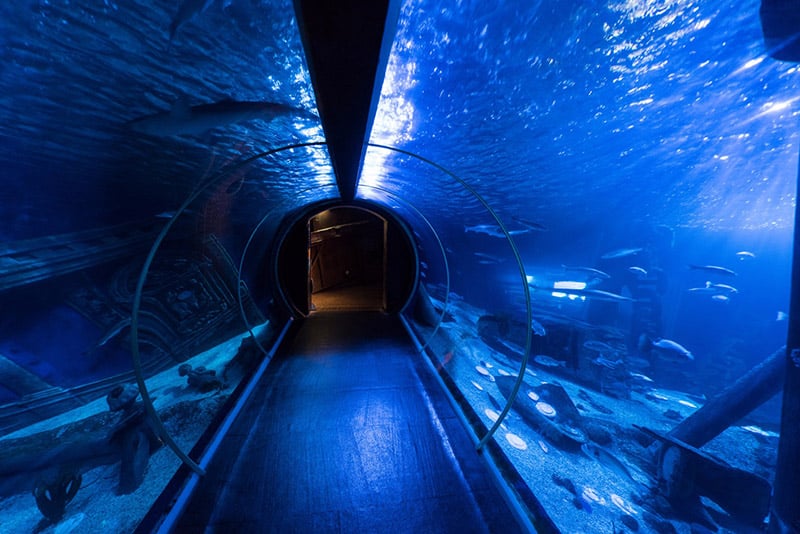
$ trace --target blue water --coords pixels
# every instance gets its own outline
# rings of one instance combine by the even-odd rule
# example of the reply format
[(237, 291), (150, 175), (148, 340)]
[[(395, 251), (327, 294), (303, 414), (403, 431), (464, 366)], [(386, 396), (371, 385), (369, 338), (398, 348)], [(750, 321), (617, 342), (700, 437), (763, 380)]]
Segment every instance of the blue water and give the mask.
[[(696, 357), (678, 373), (658, 376), (659, 386), (711, 397), (785, 343), (798, 160), (799, 67), (769, 58), (762, 39), (757, 1), (663, 0), (597, 2), (553, 1), (511, 2), (407, 0), (402, 5), (357, 194), (391, 209), (412, 228), (422, 263), (422, 279), (435, 299), (467, 303), (481, 314), (525, 317), (527, 294), (534, 318), (557, 312), (562, 321), (617, 328), (632, 356), (640, 330), (632, 305), (556, 298), (547, 290), (555, 281), (591, 281), (563, 265), (601, 269), (611, 276), (595, 288), (628, 297), (638, 281), (629, 268), (638, 266), (659, 279), (658, 316), (646, 334), (678, 341)], [(170, 41), (169, 28), (178, 4), (137, 0), (24, 0), (0, 5), (0, 244), (157, 218), (164, 224), (193, 195), (155, 260), (198, 252), (211, 235), (219, 239), (236, 268), (252, 231), (261, 247), (242, 261), (244, 283), (260, 290), (259, 303), (269, 301), (269, 246), (284, 216), (313, 202), (336, 197), (335, 179), (326, 147), (319, 144), (257, 156), (284, 146), (325, 141), (321, 124), (293, 119), (238, 122), (195, 135), (158, 137), (131, 131), (128, 121), (169, 109), (184, 98), (193, 106), (232, 100), (280, 102), (316, 114), (313, 89), (291, 1), (220, 0), (183, 23)], [(91, 312), (64, 304), (71, 289), (110, 280), (118, 264), (70, 274), (50, 284), (0, 293), (0, 353), (57, 387), (67, 388), (130, 370), (127, 333), (94, 350), (109, 328)], [(706, 282), (730, 284), (738, 290), (726, 300), (688, 290), (705, 287)], [(99, 300), (128, 314), (131, 303), (109, 289)], [(779, 415), (774, 400), (757, 422), (776, 429)], [(738, 273), (729, 277), (688, 268), (690, 264), (722, 266)], [(503, 237), (469, 229), (483, 225), (497, 233), (501, 222), (513, 235), (513, 246)], [(623, 247), (642, 251), (611, 262), (601, 256)], [(143, 258), (138, 254), (125, 268), (137, 273)], [(175, 291), (176, 296), (199, 284), (194, 277)], [(154, 276), (145, 288), (157, 291), (164, 279)], [(0, 387), (0, 400), (14, 400), (14, 394)]]

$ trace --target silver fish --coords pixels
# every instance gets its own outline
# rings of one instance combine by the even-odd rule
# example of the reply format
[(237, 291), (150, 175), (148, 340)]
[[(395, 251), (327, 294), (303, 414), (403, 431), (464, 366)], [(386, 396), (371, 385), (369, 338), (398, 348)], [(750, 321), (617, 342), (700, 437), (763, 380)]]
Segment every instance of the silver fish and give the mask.
[(570, 266), (562, 264), (562, 268), (567, 271), (580, 272), (586, 273), (597, 278), (608, 279), (612, 277), (610, 275), (598, 269), (593, 268), (589, 267), (579, 266)]
[(544, 326), (540, 323), (534, 319), (531, 319), (531, 328), (534, 334), (538, 336), (546, 336), (546, 330)]
[(128, 127), (135, 131), (158, 136), (189, 135), (202, 133), (215, 128), (235, 123), (257, 119), (269, 121), (281, 116), (304, 118), (304, 119), (317, 118), (313, 114), (305, 110), (284, 104), (269, 102), (224, 100), (220, 102), (189, 107), (184, 100), (176, 102), (171, 111), (158, 113), (142, 117), (128, 122)]
[(730, 285), (726, 284), (712, 284), (709, 282), (707, 282), (707, 286), (716, 290), (723, 292), (727, 292), (731, 294), (738, 293), (738, 289)]
[(589, 350), (600, 352), (614, 352), (614, 349), (608, 344), (601, 341), (593, 340), (589, 340), (583, 343), (583, 347)]
[(644, 268), (636, 266), (632, 266), (628, 268), (629, 271), (634, 274), (641, 278), (643, 278), (647, 276), (647, 272)]
[[(481, 224), (483, 225), (465, 226), (464, 230), (465, 232), (482, 233), (492, 237), (505, 238), (506, 236), (499, 225), (495, 225)], [(508, 235), (517, 235), (527, 233), (529, 230), (509, 230)]]
[(694, 360), (694, 357), (691, 352), (676, 342), (665, 338), (662, 338), (657, 341), (651, 342), (653, 347), (663, 352), (679, 355), (690, 360)]
[(523, 347), (514, 343), (501, 338), (498, 338), (499, 343), (516, 354), (523, 355), (525, 351)]
[(534, 362), (545, 367), (561, 367), (566, 366), (566, 362), (561, 360), (557, 360), (547, 355), (540, 354), (533, 358)]
[(590, 298), (595, 300), (611, 302), (632, 302), (634, 299), (606, 291), (594, 289), (560, 289), (556, 290), (550, 290), (583, 297)]
[(601, 255), (601, 259), (615, 259), (629, 256), (637, 254), (643, 250), (642, 248), (624, 248), (611, 251)]
[(721, 296), (726, 298), (717, 300), (727, 300), (728, 296), (738, 293), (738, 289), (728, 284), (715, 284), (707, 280), (705, 287), (690, 288), (689, 291), (698, 294), (706, 294), (710, 295), (714, 298)]
[(737, 273), (732, 270), (728, 269), (724, 267), (713, 265), (703, 265), (689, 264), (689, 269), (694, 270), (700, 270), (728, 276), (737, 276)]
[(503, 407), (496, 398), (489, 393), (487, 391), (487, 393), (491, 406), (499, 412), (503, 410)]
[(500, 263), (506, 260), (498, 256), (480, 252), (474, 252), (473, 254), (477, 257), (485, 261), (492, 263)]
[(629, 374), (632, 378), (639, 379), (645, 382), (653, 382), (653, 379), (641, 373), (631, 372), (629, 372)]
[(606, 358), (601, 355), (592, 360), (593, 364), (611, 369), (615, 369), (624, 363), (622, 359), (612, 360)]
[(513, 220), (526, 228), (530, 230), (537, 231), (547, 231), (548, 229), (547, 227), (540, 223), (521, 218), (516, 216), (512, 216)]
[(621, 477), (630, 479), (632, 481), (636, 482), (626, 465), (621, 462), (618, 458), (609, 451), (599, 446), (587, 442), (581, 445), (581, 449), (586, 455), (617, 474)]

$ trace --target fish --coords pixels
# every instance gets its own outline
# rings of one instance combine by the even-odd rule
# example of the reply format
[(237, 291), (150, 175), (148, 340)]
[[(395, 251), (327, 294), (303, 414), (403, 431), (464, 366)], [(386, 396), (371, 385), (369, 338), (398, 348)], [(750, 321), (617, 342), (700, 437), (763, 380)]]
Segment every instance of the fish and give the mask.
[(628, 272), (629, 271), (634, 274), (641, 278), (643, 278), (647, 276), (647, 272), (644, 268), (636, 266), (632, 266), (628, 268)]
[(644, 249), (640, 248), (621, 248), (605, 253), (601, 255), (601, 259), (614, 259), (626, 257), (638, 254), (640, 252)]
[(593, 459), (608, 469), (619, 475), (621, 477), (630, 479), (632, 481), (636, 482), (627, 466), (620, 461), (617, 456), (613, 454), (609, 451), (597, 445), (588, 442), (581, 445), (581, 449), (588, 457)]
[(498, 338), (499, 343), (508, 349), (517, 354), (522, 355), (525, 353), (525, 349), (522, 347), (512, 342), (507, 341), (501, 338)]
[[(507, 237), (499, 225), (493, 225), (481, 224), (483, 225), (465, 226), (464, 230), (466, 234), (468, 232), (485, 234), (494, 237), (504, 238)], [(517, 235), (527, 233), (529, 230), (508, 230), (508, 235)]]
[(565, 271), (580, 272), (586, 273), (596, 278), (606, 279), (610, 279), (612, 277), (610, 275), (598, 269), (593, 268), (589, 267), (579, 266), (570, 266), (562, 264), (562, 267)]
[(651, 390), (645, 394), (646, 397), (652, 399), (664, 401), (669, 401), (670, 397), (656, 390)]
[(631, 367), (638, 368), (647, 368), (651, 366), (651, 362), (646, 359), (633, 356), (626, 356), (626, 361)]
[(656, 341), (652, 341), (646, 334), (642, 334), (639, 339), (639, 347), (640, 351), (647, 353), (654, 350), (666, 355), (672, 355), (677, 356), (682, 359), (690, 360), (694, 360), (694, 357), (689, 350), (682, 346), (678, 343), (669, 339), (661, 338)]
[(537, 231), (548, 231), (548, 228), (542, 224), (534, 221), (532, 221), (515, 216), (512, 216), (512, 220), (513, 220), (524, 227), (530, 230)]
[(721, 294), (716, 294), (711, 297), (711, 298), (716, 301), (725, 303), (729, 302), (730, 298), (728, 296)]
[(614, 352), (614, 349), (608, 344), (601, 341), (593, 340), (588, 340), (583, 343), (583, 347), (590, 350), (598, 352)]
[(788, 320), (789, 315), (786, 312), (780, 311), (777, 312), (776, 321), (781, 321)]
[(492, 378), (492, 376), (490, 372), (485, 367), (478, 365), (474, 367), (478, 373), (490, 379)]
[(566, 367), (566, 362), (562, 360), (557, 360), (547, 355), (541, 354), (534, 356), (533, 361), (542, 366), (547, 367)]
[(724, 267), (713, 265), (703, 265), (689, 264), (689, 269), (694, 270), (700, 270), (728, 276), (737, 276), (737, 273), (732, 270), (728, 269)]
[(600, 301), (613, 302), (633, 302), (634, 299), (606, 291), (594, 289), (564, 289), (558, 291), (565, 294), (585, 297)]
[(610, 369), (615, 369), (623, 363), (623, 359), (611, 360), (606, 358), (601, 355), (591, 361), (595, 364)]
[(708, 400), (705, 394), (696, 394), (685, 392), (684, 395), (689, 398), (698, 401), (696, 402), (704, 403)]
[(775, 432), (762, 429), (760, 427), (753, 425), (739, 427), (748, 432), (767, 437), (777, 437), (780, 435)]
[(105, 345), (113, 338), (120, 334), (125, 328), (130, 327), (131, 323), (131, 319), (123, 319), (111, 327), (95, 344), (92, 351), (97, 349)]
[(503, 408), (497, 399), (489, 393), (487, 391), (487, 394), (489, 398), (490, 403), (498, 412), (502, 412)]
[(689, 291), (694, 293), (716, 295), (728, 294), (729, 295), (738, 293), (738, 289), (728, 284), (715, 284), (710, 281), (706, 281), (705, 287), (690, 288)]
[(179, 99), (169, 111), (148, 115), (129, 121), (126, 126), (134, 131), (156, 136), (197, 135), (212, 129), (236, 123), (259, 119), (268, 121), (283, 116), (317, 120), (317, 116), (305, 110), (284, 104), (270, 102), (225, 100), (215, 103), (191, 106), (183, 99)]
[(741, 260), (749, 259), (753, 259), (757, 256), (755, 254), (749, 251), (741, 251), (736, 253), (736, 256)]
[(498, 256), (480, 252), (474, 252), (473, 254), (477, 257), (482, 259), (491, 263), (500, 263), (506, 260)]
[(706, 284), (713, 289), (718, 290), (721, 292), (726, 292), (730, 294), (734, 294), (738, 293), (738, 289), (730, 285), (726, 284), (713, 284), (709, 282)]
[(546, 330), (544, 326), (540, 323), (534, 319), (531, 319), (531, 328), (534, 334), (538, 336), (546, 336)]
[(629, 375), (633, 378), (643, 380), (641, 381), (652, 383), (653, 379), (641, 373), (631, 372), (629, 372)]
[(716, 290), (710, 286), (708, 281), (704, 287), (699, 287), (689, 288), (688, 291), (697, 294), (707, 294), (712, 295), (717, 294)]
[[(172, 42), (179, 28), (196, 16), (205, 12), (214, 2), (214, 0), (183, 0), (177, 10), (170, 23), (169, 30), (169, 42)], [(230, 0), (226, 0), (225, 6), (230, 5)]]
[(574, 495), (578, 495), (574, 484), (572, 480), (566, 477), (562, 477), (555, 473), (550, 476), (555, 484), (565, 489)]

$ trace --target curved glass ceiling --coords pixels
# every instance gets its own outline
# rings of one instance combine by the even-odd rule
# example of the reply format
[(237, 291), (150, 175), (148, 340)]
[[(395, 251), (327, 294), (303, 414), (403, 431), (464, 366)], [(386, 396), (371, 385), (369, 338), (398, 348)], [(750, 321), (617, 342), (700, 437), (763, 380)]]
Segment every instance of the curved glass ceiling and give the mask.
[[(403, 5), (370, 141), (413, 151), (457, 173), (509, 216), (526, 214), (551, 227), (572, 228), (624, 212), (628, 221), (653, 221), (673, 227), (704, 227), (708, 229), (787, 229), (792, 225), (797, 156), (797, 119), (798, 69), (794, 64), (778, 62), (766, 56), (756, 2), (636, 1), (589, 4), (577, 2), (464, 2), (457, 5), (442, 0), (407, 0)], [(376, 166), (369, 158), (364, 167)]]
[[(3, 169), (3, 188), (0, 197), (0, 239), (18, 239), (89, 228), (147, 217), (176, 208), (202, 177), (262, 151), (294, 143), (323, 140), (291, 1), (265, 3), (210, 2), (207, 8), (181, 13), (175, 3), (131, 2), (32, 2), (5, 4), (0, 8), (0, 42), (3, 52), (0, 98), (0, 163)], [(307, 183), (331, 183), (333, 179), (327, 155), (322, 158), (296, 158), (278, 168), (263, 169), (263, 179), (271, 179), (270, 198), (292, 196), (293, 189), (306, 187), (307, 163), (320, 173)], [(269, 102), (292, 106), (274, 116), (260, 104)], [(133, 122), (155, 116), (162, 122), (146, 128)], [(204, 113), (205, 124), (188, 125), (190, 112), (193, 119)]]

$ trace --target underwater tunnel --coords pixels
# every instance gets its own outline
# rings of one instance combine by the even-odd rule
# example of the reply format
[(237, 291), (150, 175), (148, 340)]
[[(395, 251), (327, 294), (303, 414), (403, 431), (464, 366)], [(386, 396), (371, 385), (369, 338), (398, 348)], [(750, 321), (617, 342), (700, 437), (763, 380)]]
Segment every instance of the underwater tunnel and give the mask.
[(672, 532), (800, 533), (800, 243), (796, 233), (800, 96), (800, 1), (629, 0), (590, 4), (572, 1), (527, 2), (210, 0), (51, 0), (4, 3), (0, 9), (0, 177), (0, 523), (8, 532)]

